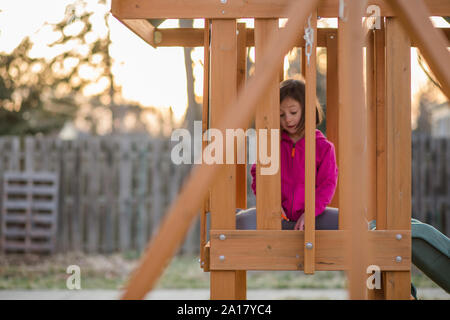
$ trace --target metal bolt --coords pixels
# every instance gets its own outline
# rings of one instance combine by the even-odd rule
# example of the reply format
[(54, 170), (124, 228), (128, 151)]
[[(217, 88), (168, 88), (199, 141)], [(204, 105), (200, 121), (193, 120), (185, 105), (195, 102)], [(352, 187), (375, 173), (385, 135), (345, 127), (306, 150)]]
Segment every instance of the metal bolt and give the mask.
[(396, 262), (399, 263), (402, 261), (402, 257), (401, 256), (397, 256), (396, 258)]
[(330, 39), (334, 39), (334, 35), (332, 35), (331, 34)]
[(221, 0), (219, 1), (223, 4), (226, 4), (227, 2), (227, 0)]
[(220, 255), (219, 258), (220, 261), (224, 261), (225, 260), (225, 256), (224, 255)]
[(396, 238), (397, 240), (401, 240), (402, 239), (402, 235), (400, 234), (396, 234)]
[(225, 11), (223, 10), (220, 12), (223, 14), (225, 14)]
[(298, 259), (301, 257), (297, 254), (296, 257)]
[(223, 234), (220, 234), (219, 239), (221, 240), (225, 240), (226, 238), (227, 237)]
[(309, 250), (313, 248), (313, 244), (311, 242), (307, 242), (305, 246), (307, 250), (308, 249)]

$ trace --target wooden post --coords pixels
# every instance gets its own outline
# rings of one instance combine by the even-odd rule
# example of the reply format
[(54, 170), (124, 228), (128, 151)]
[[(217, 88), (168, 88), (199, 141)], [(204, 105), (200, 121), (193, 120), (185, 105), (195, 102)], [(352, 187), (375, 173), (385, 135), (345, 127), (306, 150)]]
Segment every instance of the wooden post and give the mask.
[[(209, 114), (209, 85), (210, 63), (210, 20), (205, 18), (204, 25), (204, 37), (203, 41), (204, 53), (204, 61), (203, 66), (204, 70), (203, 77), (203, 94), (202, 117), (202, 138), (208, 128)], [(202, 205), (200, 219), (200, 265), (203, 269), (205, 262), (204, 248), (206, 244), (207, 220), (206, 214), (210, 209), (209, 205), (210, 197), (209, 191)], [(202, 140), (202, 155), (204, 150), (207, 145), (207, 141)]]
[[(386, 25), (386, 87), (387, 147), (387, 229), (410, 230), (411, 226), (411, 102), (410, 40), (398, 18), (387, 18)], [(386, 272), (385, 299), (410, 299), (410, 270), (402, 272)]]
[[(315, 10), (310, 17), (310, 24), (313, 34), (313, 41), (310, 48), (305, 43), (305, 76), (306, 80), (305, 99), (305, 213), (305, 243), (304, 270), (305, 274), (314, 274), (315, 264), (315, 200), (316, 170), (316, 143), (315, 139), (316, 119), (316, 61), (317, 27), (317, 13)], [(307, 54), (309, 54), (309, 61)], [(305, 25), (308, 25), (308, 21)]]
[[(246, 47), (247, 38), (246, 25), (245, 23), (238, 23), (237, 26), (238, 33), (237, 38), (237, 91), (241, 90), (245, 85), (247, 69), (246, 62), (247, 58), (246, 53), (247, 52)], [(247, 155), (246, 141), (248, 140), (244, 136), (244, 143), (242, 151), (244, 155), (245, 163), (241, 164), (236, 162), (236, 204), (237, 208), (247, 209), (247, 167), (246, 163)], [(235, 161), (237, 161), (237, 157), (238, 147), (236, 143), (235, 152)], [(248, 128), (242, 128), (244, 131)]]
[[(261, 164), (260, 159), (262, 144), (260, 138), (260, 129), (265, 130), (267, 139), (266, 149), (269, 153), (272, 148), (271, 136), (274, 130), (280, 130), (279, 109), (279, 76), (277, 75), (271, 82), (270, 89), (261, 95), (261, 99), (258, 105), (255, 122), (258, 142), (258, 154), (256, 168), (256, 198), (257, 220), (257, 229), (281, 229), (281, 189), (280, 164), (279, 157), (273, 161), (278, 161), (278, 170), (275, 174), (265, 175), (261, 175)], [(261, 76), (262, 66), (262, 59), (267, 49), (267, 41), (272, 34), (278, 32), (278, 19), (255, 19), (255, 46), (256, 68), (256, 76)], [(276, 139), (277, 146), (275, 146), (279, 155), (279, 139)], [(265, 164), (264, 167), (269, 167)]]
[[(338, 77), (338, 47), (337, 32), (333, 31), (326, 34), (327, 60), (327, 72), (326, 79), (327, 83), (326, 98), (326, 127), (327, 139), (333, 143), (335, 148), (336, 159), (339, 159), (339, 143), (338, 139), (339, 127), (339, 111), (338, 84), (339, 86)], [(339, 208), (339, 186), (337, 186), (335, 193), (330, 206)]]
[[(374, 67), (374, 98), (374, 102), (376, 121), (376, 170), (376, 204), (375, 211), (376, 226), (377, 230), (382, 230), (386, 229), (386, 180), (386, 123), (385, 100), (386, 91), (385, 86), (385, 34), (384, 17), (379, 28), (374, 30), (374, 51), (373, 55)], [(371, 299), (384, 299), (385, 277), (385, 272), (381, 272), (382, 282), (381, 288), (372, 290), (367, 296)]]
[[(364, 219), (366, 207), (364, 201), (367, 197), (367, 190), (365, 180), (365, 164), (367, 160), (365, 113), (365, 103), (363, 81), (363, 31), (361, 23), (361, 18), (363, 11), (363, 3), (359, 1), (352, 1), (346, 6), (346, 21), (338, 37), (339, 45), (339, 98), (342, 106), (339, 110), (340, 122), (339, 130), (340, 152), (340, 213), (345, 215), (344, 228), (350, 230), (347, 246), (348, 250), (347, 258), (349, 285), (349, 298), (354, 299), (364, 299), (366, 292), (366, 261), (365, 256), (368, 249), (367, 234), (367, 225)], [(341, 28), (341, 19), (338, 26)]]
[[(211, 127), (217, 128), (220, 121), (227, 110), (226, 108), (235, 100), (237, 92), (237, 63), (236, 20), (232, 19), (219, 20), (213, 19), (211, 30), (211, 109), (210, 113)], [(230, 230), (235, 229), (236, 189), (236, 164), (224, 164), (219, 165), (223, 167), (217, 179), (211, 189), (211, 201), (210, 205), (211, 213), (211, 230), (217, 229)], [(240, 299), (245, 298), (246, 285), (242, 276), (236, 271), (211, 271), (210, 277), (211, 281), (211, 285), (210, 289), (211, 299)], [(222, 159), (226, 159), (226, 144), (223, 144), (224, 150)], [(222, 136), (225, 137), (225, 130), (222, 130)]]

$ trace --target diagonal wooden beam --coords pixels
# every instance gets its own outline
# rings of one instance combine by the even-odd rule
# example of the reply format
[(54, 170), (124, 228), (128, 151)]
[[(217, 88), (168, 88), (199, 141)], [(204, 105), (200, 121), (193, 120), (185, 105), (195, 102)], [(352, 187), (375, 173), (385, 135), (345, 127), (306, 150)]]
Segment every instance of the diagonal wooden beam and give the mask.
[(397, 15), (410, 36), (414, 39), (432, 71), (441, 85), (445, 95), (450, 99), (450, 52), (448, 51), (449, 43), (442, 31), (436, 30), (429, 19), (430, 11), (426, 4), (421, 0), (394, 0), (389, 2), (392, 8)]
[(156, 29), (150, 22), (145, 19), (117, 19), (121, 22), (131, 30), (142, 39), (156, 49), (157, 41), (155, 41), (155, 35)]
[[(153, 287), (181, 243), (198, 212), (209, 188), (213, 185), (215, 178), (220, 174), (221, 165), (208, 165), (203, 163), (193, 169), (189, 178), (183, 186), (178, 196), (169, 209), (160, 227), (159, 231), (151, 241), (148, 248), (143, 255), (138, 268), (132, 275), (123, 298), (128, 299), (142, 299)], [(262, 68), (260, 76), (251, 78), (245, 88), (239, 94), (237, 99), (230, 107), (217, 129), (223, 131), (228, 128), (232, 129), (248, 127), (254, 115), (256, 107), (261, 95), (269, 86), (272, 80), (276, 76), (284, 57), (293, 46), (297, 38), (299, 30), (303, 27), (308, 15), (317, 8), (318, 0), (295, 1), (289, 8), (289, 19), (284, 31), (270, 38), (267, 45), (267, 50), (261, 62)]]

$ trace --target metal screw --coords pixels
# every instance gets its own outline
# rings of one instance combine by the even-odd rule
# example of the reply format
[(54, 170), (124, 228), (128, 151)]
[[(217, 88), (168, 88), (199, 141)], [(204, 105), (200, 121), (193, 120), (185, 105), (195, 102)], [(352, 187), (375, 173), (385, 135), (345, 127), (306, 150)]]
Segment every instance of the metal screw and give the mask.
[(298, 259), (301, 257), (297, 254), (296, 257)]
[(227, 0), (221, 0), (219, 1), (223, 4), (226, 4), (227, 2)]
[(330, 39), (334, 39), (334, 35), (332, 35), (331, 34)]
[(307, 250), (308, 249), (309, 250), (313, 248), (313, 244), (311, 242), (307, 242), (305, 246)]
[(220, 261), (224, 261), (225, 260), (225, 256), (224, 255), (220, 255), (219, 258)]
[(225, 11), (223, 10), (220, 12), (223, 14), (225, 14)]
[(221, 240), (225, 240), (226, 238), (227, 237), (223, 234), (220, 234), (219, 239)]
[(401, 240), (402, 239), (402, 235), (401, 234), (397, 234), (396, 237), (397, 240)]
[(397, 256), (396, 258), (396, 262), (399, 263), (402, 261), (402, 257), (401, 256)]

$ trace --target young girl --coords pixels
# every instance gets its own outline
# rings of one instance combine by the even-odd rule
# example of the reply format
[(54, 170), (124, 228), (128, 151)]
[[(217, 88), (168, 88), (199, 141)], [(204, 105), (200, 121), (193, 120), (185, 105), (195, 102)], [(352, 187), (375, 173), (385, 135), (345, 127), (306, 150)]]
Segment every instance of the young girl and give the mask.
[[(304, 230), (305, 190), (305, 139), (304, 135), (305, 127), (305, 81), (289, 79), (280, 84), (280, 120), (281, 136), (280, 147), (281, 177), (282, 229)], [(326, 207), (332, 200), (337, 184), (338, 171), (336, 161), (334, 146), (317, 128), (315, 132), (316, 142), (316, 175), (315, 204), (316, 230), (326, 229), (330, 230), (338, 229), (338, 209)], [(240, 212), (237, 216), (236, 229), (256, 229), (256, 208), (251, 208)], [(316, 101), (316, 127), (322, 120), (322, 112), (320, 104)], [(251, 173), (253, 178), (252, 189), (256, 196), (256, 164), (251, 167)]]

